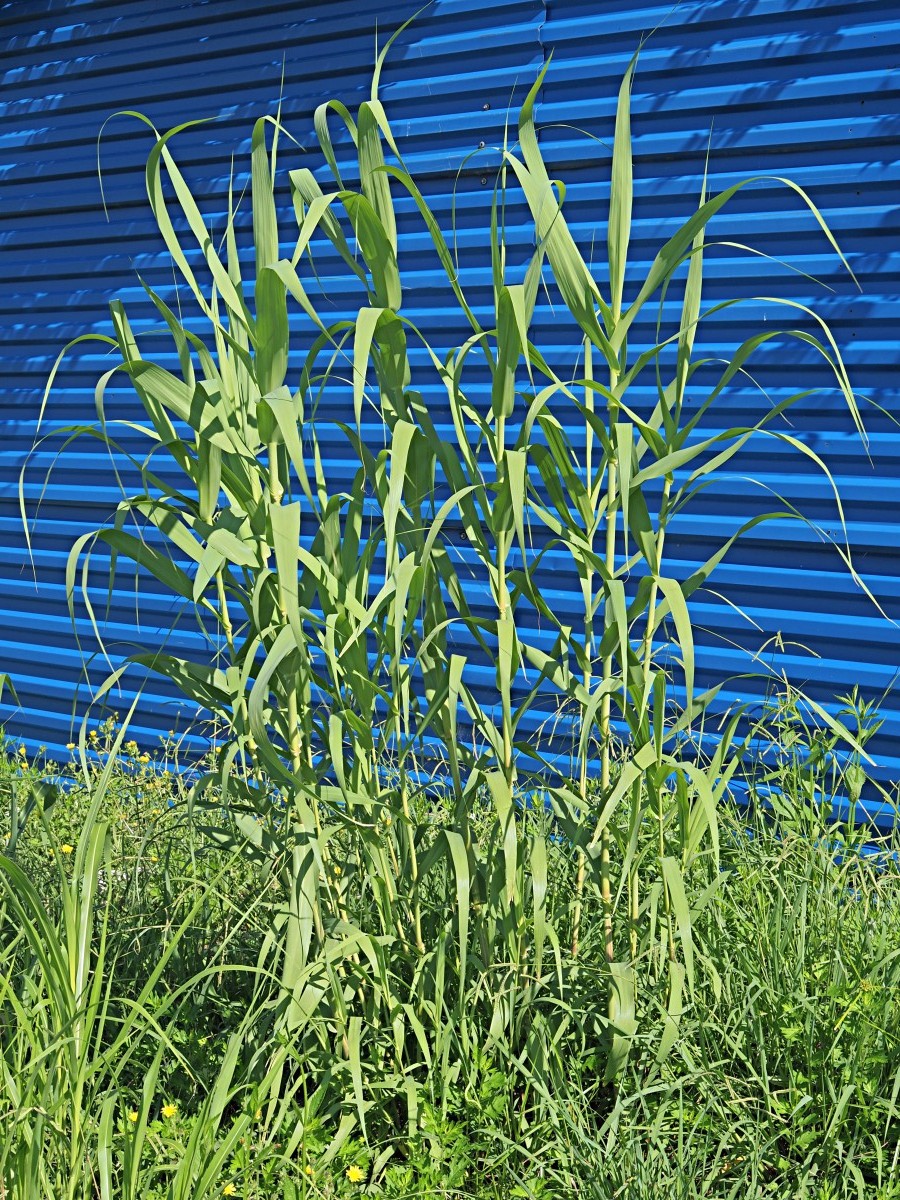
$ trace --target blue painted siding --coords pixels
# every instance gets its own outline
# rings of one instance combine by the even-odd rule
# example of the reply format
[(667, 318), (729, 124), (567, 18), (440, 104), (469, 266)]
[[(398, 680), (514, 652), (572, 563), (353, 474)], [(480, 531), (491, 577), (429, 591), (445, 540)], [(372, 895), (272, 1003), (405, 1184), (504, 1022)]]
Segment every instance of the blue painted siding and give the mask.
[[(879, 2), (830, 3), (825, 0), (734, 0), (630, 7), (587, 0), (551, 3), (542, 36), (555, 53), (539, 114), (546, 125), (566, 121), (611, 142), (615, 98), (611, 84), (642, 34), (656, 28), (642, 54), (633, 92), (636, 198), (632, 279), (690, 210), (709, 151), (709, 188), (717, 192), (749, 175), (788, 176), (807, 189), (827, 219), (861, 283), (858, 291), (804, 208), (783, 186), (764, 180), (742, 194), (710, 227), (709, 241), (746, 243), (788, 261), (832, 290), (724, 244), (706, 253), (706, 303), (732, 296), (776, 295), (814, 306), (831, 324), (862, 403), (871, 442), (863, 446), (823, 364), (793, 343), (755, 357), (751, 368), (757, 385), (736, 386), (718, 412), (723, 426), (741, 423), (791, 391), (815, 386), (824, 389), (792, 412), (786, 431), (800, 437), (828, 462), (843, 499), (854, 563), (890, 618), (900, 617), (898, 535), (900, 531), (898, 285), (900, 269), (900, 71), (900, 10)], [(877, 744), (884, 778), (900, 777), (900, 716), (896, 684), (900, 661), (900, 635), (853, 583), (827, 538), (842, 539), (830, 486), (807, 460), (768, 439), (758, 439), (724, 484), (712, 489), (680, 521), (667, 549), (685, 573), (752, 511), (779, 507), (772, 496), (784, 496), (810, 518), (817, 530), (789, 523), (760, 527), (732, 552), (693, 607), (710, 667), (738, 674), (750, 668), (745, 652), (780, 634), (786, 652), (764, 654), (764, 661), (827, 700), (859, 683), (869, 695), (883, 696), (884, 729)], [(586, 246), (608, 199), (609, 149), (595, 141), (555, 128), (543, 137), (543, 152), (569, 186), (569, 218)], [(773, 304), (750, 301), (739, 312), (709, 322), (698, 335), (698, 352), (725, 356), (741, 341), (741, 321), (786, 322)], [(741, 700), (754, 685), (738, 680), (729, 693)], [(745, 620), (714, 593), (743, 608)]]
[[(898, 312), (900, 173), (900, 16), (879, 0), (684, 0), (678, 5), (626, 5), (620, 0), (436, 0), (398, 42), (385, 72), (383, 96), (407, 159), (446, 225), (455, 195), (461, 256), (479, 297), (488, 300), (486, 233), (496, 153), (512, 96), (522, 97), (551, 50), (554, 56), (538, 109), (545, 157), (568, 187), (567, 216), (584, 247), (603, 240), (612, 126), (618, 81), (640, 37), (654, 31), (642, 54), (633, 96), (636, 196), (630, 283), (695, 204), (708, 148), (710, 188), (718, 190), (747, 175), (787, 175), (808, 189), (834, 230), (862, 285), (857, 292), (801, 203), (771, 180), (755, 184), (712, 226), (706, 300), (745, 294), (746, 309), (708, 323), (703, 348), (712, 355), (728, 353), (741, 338), (742, 321), (781, 321), (777, 308), (754, 295), (781, 295), (816, 306), (832, 324), (857, 390), (868, 398), (869, 449), (860, 444), (838, 396), (826, 390), (792, 414), (790, 431), (827, 459), (842, 493), (855, 563), (889, 616), (900, 621), (897, 544), (900, 524), (900, 363)], [(82, 668), (64, 598), (64, 562), (74, 538), (109, 514), (118, 496), (109, 463), (99, 444), (81, 441), (62, 458), (43, 497), (29, 566), (19, 516), (18, 477), (32, 443), (44, 380), (62, 343), (84, 330), (107, 331), (107, 301), (117, 295), (142, 313), (135, 270), (164, 290), (172, 281), (146, 206), (141, 168), (151, 139), (134, 121), (118, 116), (105, 128), (100, 150), (109, 220), (104, 216), (95, 166), (99, 127), (118, 108), (140, 108), (162, 129), (199, 116), (216, 120), (179, 138), (177, 154), (208, 214), (221, 212), (233, 152), (238, 173), (246, 168), (252, 119), (275, 108), (283, 88), (285, 122), (303, 146), (311, 146), (311, 111), (334, 94), (354, 106), (368, 86), (379, 6), (369, 0), (306, 4), (121, 0), (19, 0), (0, 6), (0, 43), (4, 48), (0, 102), (0, 349), (3, 384), (0, 407), (0, 666), (17, 681), (23, 705), (8, 726), (52, 747), (69, 739), (72, 693)], [(761, 528), (732, 553), (695, 606), (708, 672), (746, 672), (747, 652), (780, 635), (788, 651), (765, 658), (826, 699), (857, 684), (884, 698), (880, 754), (884, 778), (900, 778), (900, 634), (855, 587), (834, 549), (815, 530), (788, 523)], [(829, 488), (808, 462), (773, 441), (759, 440), (729, 477), (682, 518), (669, 544), (674, 568), (686, 572), (756, 507), (772, 507), (772, 491), (798, 505), (828, 538), (841, 534)], [(734, 388), (719, 412), (723, 425), (737, 424), (786, 391), (828, 384), (820, 365), (793, 346), (761, 355), (751, 381)], [(91, 348), (72, 353), (47, 408), (47, 430), (90, 419), (103, 357)], [(416, 316), (450, 342), (452, 332), (425, 239), (414, 222), (402, 217), (404, 265), (413, 272)], [(118, 651), (170, 624), (172, 602), (161, 594), (142, 599), (139, 617), (124, 581), (107, 614), (106, 636)], [(574, 361), (575, 343), (547, 303), (536, 312), (536, 341), (560, 364)], [(148, 736), (176, 723), (174, 702), (150, 685), (137, 729)], [(24, 495), (33, 512), (58, 444), (46, 444), (31, 458)], [(744, 241), (824, 281), (830, 292), (770, 261), (733, 249)], [(197, 648), (189, 614), (181, 619), (173, 644)], [(390, 11), (391, 30), (419, 7), (404, 0)], [(569, 580), (561, 573), (557, 608), (575, 602)], [(110, 404), (128, 413), (127, 392), (111, 389)], [(78, 633), (92, 649), (90, 622), (81, 614)], [(98, 573), (96, 599), (102, 613), (106, 596)], [(740, 699), (751, 685), (736, 681), (730, 693)], [(635, 343), (652, 333), (646, 321), (635, 330)], [(511, 233), (526, 247), (527, 228)]]

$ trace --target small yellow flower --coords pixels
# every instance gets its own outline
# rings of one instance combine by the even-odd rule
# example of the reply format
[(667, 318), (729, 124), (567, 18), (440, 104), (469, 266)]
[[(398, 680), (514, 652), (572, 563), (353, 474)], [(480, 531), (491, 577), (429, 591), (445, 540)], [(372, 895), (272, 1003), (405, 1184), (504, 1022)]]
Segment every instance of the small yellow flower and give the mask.
[(150, 861), (155, 864), (159, 861), (157, 855), (151, 855), (150, 857)]
[(305, 1173), (312, 1178), (313, 1173), (313, 1169), (311, 1165), (307, 1163), (304, 1169)]
[(75, 749), (75, 743), (67, 743), (66, 745), (66, 749), (71, 751)]
[(129, 740), (131, 741), (126, 742), (124, 748), (127, 753), (133, 755), (137, 755), (138, 751), (138, 744), (133, 740)]
[(174, 1117), (177, 1111), (177, 1107), (174, 1103), (170, 1102), (162, 1106), (162, 1116), (167, 1119)]
[(133, 1124), (137, 1122), (139, 1114), (136, 1110), (132, 1110), (127, 1113), (127, 1118), (129, 1122)]
[(26, 748), (23, 744), (18, 747), (18, 754), (24, 757), (26, 754)]
[(223, 1187), (222, 1194), (224, 1196), (232, 1197), (237, 1195), (237, 1189), (234, 1183), (230, 1182)]
[(74, 847), (70, 844), (66, 843), (60, 846), (60, 850), (62, 854), (67, 855), (73, 853)]
[(89, 739), (92, 741), (96, 741), (98, 737), (97, 731), (93, 729), (89, 731)]
[(150, 756), (147, 754), (141, 754), (138, 759), (139, 763), (146, 764), (150, 762)]
[(358, 1165), (354, 1164), (347, 1169), (346, 1174), (349, 1181), (353, 1183), (359, 1183), (363, 1181), (364, 1177), (364, 1173)]

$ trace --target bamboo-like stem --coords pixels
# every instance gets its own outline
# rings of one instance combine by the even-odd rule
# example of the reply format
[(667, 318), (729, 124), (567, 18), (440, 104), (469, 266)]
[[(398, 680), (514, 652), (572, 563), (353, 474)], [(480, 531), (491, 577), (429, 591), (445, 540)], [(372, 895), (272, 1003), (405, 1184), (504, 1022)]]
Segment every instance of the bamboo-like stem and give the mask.
[(301, 743), (297, 697), (295, 688), (289, 685), (287, 700), (287, 722), (290, 733), (289, 750), (292, 770), (295, 776), (299, 776), (302, 768)]
[[(235, 664), (237, 656), (233, 627), (228, 606), (222, 571), (216, 573), (215, 578), (220, 624), (225, 637), (230, 662)], [(246, 694), (242, 694), (238, 702), (236, 715), (245, 729), (253, 776), (261, 783), (262, 777), (261, 765), (256, 760), (257, 745), (250, 730), (248, 708)]]
[[(507, 559), (512, 540), (511, 532), (507, 529), (496, 531), (497, 555), (497, 589), (498, 623), (512, 621), (512, 613), (509, 607), (509, 595), (507, 585)], [(508, 787), (512, 791), (514, 782), (512, 717), (505, 694), (502, 706), (502, 741), (503, 757), (502, 768)], [(505, 417), (500, 412), (497, 416), (495, 462), (497, 481), (501, 482), (502, 473), (506, 470)]]
[[(600, 717), (601, 759), (601, 790), (602, 804), (607, 802), (611, 787), (611, 697), (608, 688), (612, 673), (612, 655), (606, 655), (603, 662), (603, 684), (607, 689), (601, 700)], [(601, 832), (600, 866), (605, 948), (607, 962), (614, 962), (614, 955), (611, 886), (610, 836), (608, 823)], [(608, 474), (606, 542), (606, 563), (611, 576), (615, 569), (617, 477), (615, 460), (611, 459)]]
[[(402, 646), (398, 644), (390, 668), (392, 676), (392, 712), (389, 717), (388, 728), (393, 727), (393, 734), (398, 756), (399, 774), (399, 789), (410, 868), (413, 926), (416, 949), (420, 954), (424, 953), (419, 885), (420, 877), (413, 816), (409, 800), (409, 793), (405, 753), (400, 753), (404, 743), (405, 728), (402, 712), (406, 690), (402, 660)], [(386, 571), (397, 570), (397, 552), (395, 546), (390, 561), (386, 563)]]
[[(400, 766), (400, 793), (406, 833), (410, 867), (414, 932), (416, 948), (420, 954), (424, 953), (424, 943), (422, 934), (421, 911), (419, 892), (419, 867), (415, 841), (415, 834), (409, 798), (405, 764), (401, 761)], [(395, 728), (395, 736), (399, 746), (401, 733), (399, 713), (395, 708), (394, 720)]]
[[(514, 775), (512, 719), (508, 704), (504, 701), (503, 705), (502, 722), (503, 773), (511, 793), (514, 785)], [(500, 611), (500, 621), (507, 622), (512, 619), (508, 607), (505, 602), (505, 577), (502, 584), (503, 590), (503, 602)]]
[[(652, 581), (648, 603), (646, 623), (642, 646), (643, 687), (644, 703), (648, 703), (652, 658), (652, 641), (655, 628), (655, 613), (658, 596), (657, 576), (662, 561), (666, 532), (666, 510), (672, 484), (672, 475), (667, 475), (664, 481), (660, 510), (660, 527), (657, 535), (656, 550), (656, 573)], [(665, 818), (662, 789), (657, 781), (655, 786), (657, 803), (658, 845), (659, 863), (665, 856)], [(675, 961), (675, 945), (669, 891), (663, 888), (663, 903), (666, 920), (669, 960)], [(632, 897), (632, 909), (637, 900)]]
[[(638, 935), (640, 912), (640, 868), (635, 864), (631, 868), (628, 884), (629, 918), (629, 946), (632, 964), (636, 960), (638, 952)], [(632, 842), (633, 852), (637, 854), (641, 822), (643, 781), (639, 779), (633, 784), (632, 811)]]
[[(286, 706), (286, 714), (288, 735), (287, 739), (292, 770), (295, 776), (299, 778), (302, 768), (301, 742), (298, 705), (296, 688), (289, 677), (286, 682), (287, 691)], [(271, 441), (268, 446), (269, 474), (269, 487), (271, 500), (274, 505), (279, 505), (284, 494), (284, 486), (280, 478), (279, 461), (279, 449), (277, 441)], [(286, 625), (289, 620), (287, 595), (283, 581), (279, 576), (278, 583), (278, 601), (281, 620)]]
[(672, 475), (667, 475), (664, 481), (662, 497), (660, 507), (661, 523), (656, 542), (656, 557), (657, 571), (653, 578), (648, 602), (646, 623), (642, 646), (642, 659), (644, 692), (645, 702), (648, 695), (649, 683), (652, 666), (652, 641), (655, 625), (655, 611), (658, 598), (658, 585), (657, 576), (661, 564), (665, 541), (665, 516), (672, 483)]
[[(615, 428), (617, 417), (617, 406), (610, 400), (608, 407), (608, 434), (610, 441), (610, 457), (608, 471), (605, 560), (609, 579), (615, 575), (618, 500)], [(604, 656), (602, 672), (604, 690), (600, 709), (601, 765), (601, 794), (603, 804), (607, 803), (611, 789), (611, 684), (613, 665), (612, 653)], [(600, 870), (606, 961), (611, 964), (614, 960), (614, 946), (611, 889), (610, 833), (608, 822), (601, 832)], [(620, 370), (610, 367), (610, 394), (616, 395), (619, 382)], [(610, 990), (610, 1017), (614, 1015), (615, 997)], [(614, 315), (618, 320), (618, 313), (614, 309)], [(623, 672), (627, 666), (622, 663)]]
[[(593, 677), (592, 662), (594, 643), (593, 620), (593, 569), (586, 563), (583, 583), (584, 615), (584, 656), (583, 683), (586, 695), (590, 695)], [(577, 864), (571, 950), (573, 957), (578, 955), (586, 870), (586, 854), (580, 847), (577, 853)], [(592, 345), (589, 339), (584, 338), (585, 406), (591, 413), (594, 409), (594, 390), (588, 385), (593, 379)], [(588, 772), (587, 747), (580, 755), (579, 774), (579, 796), (582, 814), (588, 811)], [(586, 432), (585, 461), (586, 486), (592, 491), (592, 470), (593, 428), (588, 420), (585, 424)], [(591, 546), (595, 527), (587, 531)]]
[(284, 493), (284, 487), (280, 479), (279, 466), (279, 453), (277, 440), (268, 444), (269, 476), (269, 483), (271, 500), (276, 505), (280, 503)]
[[(291, 767), (295, 778), (299, 783), (303, 766), (303, 742), (300, 731), (300, 718), (297, 695), (296, 676), (287, 671), (285, 684), (287, 689), (286, 706), (287, 738)], [(268, 467), (270, 500), (273, 505), (280, 505), (285, 489), (280, 476), (279, 444), (273, 440), (268, 446)], [(289, 623), (288, 598), (284, 580), (279, 575), (277, 582), (277, 591), (279, 614), (283, 625)], [(321, 843), (321, 821), (317, 802), (313, 800), (312, 808), (317, 837), (320, 841), (323, 863), (328, 864), (327, 848)], [(317, 938), (324, 944), (325, 932), (319, 903), (312, 906)], [(324, 879), (326, 893), (330, 896), (332, 887), (326, 872)], [(337, 906), (339, 913), (341, 907), (339, 902)]]
[[(653, 661), (652, 642), (655, 629), (655, 615), (658, 598), (658, 582), (655, 574), (651, 584), (647, 608), (646, 622), (642, 645), (643, 704), (649, 705), (650, 681)], [(666, 524), (666, 511), (672, 483), (672, 475), (667, 475), (664, 481), (660, 510), (661, 521), (656, 543), (656, 568), (659, 573), (665, 542)], [(639, 913), (639, 870), (635, 868), (629, 883), (632, 936), (632, 955), (636, 955), (636, 932)], [(665, 854), (661, 792), (657, 789), (658, 850), (660, 862)], [(674, 943), (671, 926), (670, 902), (667, 891), (664, 896), (664, 906), (670, 943), (670, 957), (674, 957)]]

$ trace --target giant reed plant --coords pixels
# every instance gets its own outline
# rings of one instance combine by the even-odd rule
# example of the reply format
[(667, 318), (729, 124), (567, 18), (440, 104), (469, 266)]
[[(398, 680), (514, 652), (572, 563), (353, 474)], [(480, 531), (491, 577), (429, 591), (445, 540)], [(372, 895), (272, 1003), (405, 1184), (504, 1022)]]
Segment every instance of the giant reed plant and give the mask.
[[(667, 573), (665, 547), (670, 521), (756, 437), (777, 438), (811, 460), (834, 488), (826, 465), (776, 420), (808, 393), (790, 394), (752, 423), (721, 429), (716, 408), (757, 350), (774, 339), (796, 340), (822, 357), (860, 430), (860, 415), (837, 345), (824, 320), (794, 301), (770, 299), (815, 328), (749, 331), (724, 364), (694, 357), (699, 324), (739, 300), (702, 307), (705, 229), (748, 180), (706, 198), (660, 249), (636, 290), (626, 285), (632, 202), (631, 62), (618, 94), (605, 265), (594, 271), (575, 242), (537, 141), (534, 111), (543, 71), (519, 111), (517, 145), (504, 147), (491, 227), (492, 307), (486, 318), (466, 295), (453, 251), (401, 155), (379, 95), (380, 56), (370, 96), (354, 115), (337, 100), (317, 109), (314, 128), (332, 181), (326, 188), (309, 168), (289, 171), (295, 223), (290, 235), (274, 198), (281, 115), (255, 123), (251, 152), (252, 264), (239, 248), (240, 207), (231, 188), (221, 252), (172, 151), (183, 125), (156, 138), (145, 169), (149, 203), (183, 288), (186, 315), (145, 288), (178, 353), (177, 372), (148, 357), (122, 303), (112, 303), (113, 335), (95, 337), (116, 360), (95, 388), (99, 423), (89, 430), (140, 469), (143, 488), (124, 496), (110, 524), (80, 537), (68, 560), (71, 609), (97, 549), (134, 563), (194, 610), (214, 652), (203, 662), (151, 648), (111, 674), (97, 696), (107, 695), (130, 664), (159, 673), (215, 718), (226, 736), (194, 799), (227, 806), (252, 855), (281, 882), (283, 902), (271, 934), (280, 955), (281, 1025), (324, 1071), (335, 1051), (361, 1129), (377, 1094), (404, 1096), (412, 1124), (433, 1063), (449, 1083), (485, 1056), (514, 1066), (522, 1113), (549, 1105), (566, 1078), (566, 1054), (602, 1054), (606, 1080), (619, 1077), (643, 1013), (662, 1011), (656, 1052), (668, 1055), (695, 972), (694, 926), (684, 880), (700, 856), (718, 857), (717, 806), (741, 759), (737, 715), (688, 755), (681, 747), (710, 711), (718, 689), (699, 693), (689, 600), (741, 535), (768, 519), (799, 516), (791, 507), (752, 516), (685, 580)], [(469, 331), (457, 347), (440, 354), (413, 321), (400, 268), (396, 205), (417, 211), (446, 279), (446, 296)], [(584, 348), (573, 376), (549, 361), (530, 337), (542, 278), (550, 278)], [(511, 282), (502, 211), (517, 188), (534, 224), (534, 251), (522, 282)], [(547, 598), (549, 551), (569, 555), (580, 584), (582, 615), (576, 627), (561, 622)], [(124, 375), (143, 406), (144, 420), (121, 423), (148, 443), (145, 458), (122, 446), (105, 394)], [(358, 287), (352, 315), (328, 318), (318, 274), (324, 265)], [(649, 305), (659, 303), (656, 343), (630, 355), (627, 336)], [(572, 873), (565, 881), (548, 879), (549, 839), (563, 837)], [(345, 441), (338, 477), (320, 435), (336, 425)], [(781, 179), (802, 201), (843, 263), (836, 241), (805, 191)], [(680, 294), (680, 316), (670, 333), (660, 323), (667, 295)], [(584, 943), (586, 912), (601, 915), (602, 944)], [(530, 732), (541, 720), (557, 732), (544, 746)], [(649, 412), (634, 396), (649, 382), (657, 397)], [(567, 903), (547, 903), (554, 886)]]

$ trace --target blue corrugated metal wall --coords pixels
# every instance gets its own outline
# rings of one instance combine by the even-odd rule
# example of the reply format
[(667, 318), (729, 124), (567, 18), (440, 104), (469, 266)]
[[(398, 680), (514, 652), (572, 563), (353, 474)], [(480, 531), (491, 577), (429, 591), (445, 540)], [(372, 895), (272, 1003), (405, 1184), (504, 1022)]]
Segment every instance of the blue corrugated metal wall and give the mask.
[[(900, 71), (900, 9), (876, 0), (733, 0), (636, 7), (591, 0), (551, 2), (542, 37), (555, 53), (539, 115), (546, 126), (566, 121), (610, 141), (615, 107), (611, 84), (641, 36), (659, 25), (642, 53), (633, 96), (636, 194), (633, 255), (636, 275), (693, 204), (709, 146), (709, 187), (715, 193), (747, 175), (787, 175), (808, 190), (827, 218), (862, 285), (858, 292), (802, 206), (783, 188), (764, 182), (747, 191), (710, 226), (710, 241), (747, 243), (782, 258), (834, 288), (831, 293), (797, 275), (722, 245), (706, 254), (706, 303), (732, 295), (776, 295), (811, 304), (831, 323), (856, 389), (886, 411), (864, 406), (871, 439), (868, 454), (816, 357), (788, 344), (754, 359), (753, 375), (773, 399), (808, 386), (828, 389), (792, 412), (789, 428), (829, 462), (843, 498), (855, 563), (890, 617), (900, 618), (898, 579), (900, 360), (897, 299), (900, 262)], [(765, 661), (825, 699), (860, 684), (871, 695), (883, 695), (884, 734), (878, 743), (885, 777), (900, 777), (900, 717), (895, 680), (900, 664), (900, 635), (851, 581), (833, 548), (800, 524), (759, 526), (727, 559), (711, 582), (756, 623), (757, 629), (710, 592), (698, 598), (691, 611), (706, 631), (707, 663), (734, 674), (749, 669), (744, 647), (758, 647), (775, 634), (784, 639), (785, 653), (766, 653)], [(761, 438), (747, 452), (726, 483), (710, 490), (681, 520), (667, 550), (685, 571), (753, 510), (775, 507), (772, 493), (788, 497), (830, 537), (841, 538), (837, 514), (828, 486), (805, 459)], [(542, 151), (568, 185), (568, 218), (586, 245), (608, 195), (609, 151), (565, 128), (546, 130)], [(741, 328), (730, 313), (702, 330), (703, 352), (728, 354), (740, 340)], [(719, 419), (722, 425), (738, 424), (768, 402), (750, 385), (733, 389)], [(741, 322), (785, 321), (772, 305), (750, 304), (738, 310)]]
[[(568, 186), (567, 215), (584, 246), (602, 237), (617, 82), (641, 36), (655, 30), (641, 57), (633, 98), (636, 190), (632, 280), (695, 203), (709, 145), (711, 187), (717, 190), (748, 174), (787, 174), (812, 191), (863, 285), (856, 292), (801, 205), (771, 183), (758, 184), (712, 226), (712, 241), (746, 241), (825, 281), (834, 291), (816, 290), (806, 278), (723, 245), (708, 252), (708, 301), (729, 294), (776, 294), (815, 304), (833, 325), (857, 390), (870, 398), (868, 455), (830, 390), (792, 415), (792, 429), (828, 460), (843, 494), (856, 564), (890, 616), (899, 619), (896, 543), (900, 519), (900, 456), (897, 317), (900, 17), (882, 2), (810, 0), (686, 0), (675, 6), (627, 6), (619, 0), (437, 0), (402, 36), (389, 61), (382, 92), (407, 160), (447, 224), (454, 190), (463, 259), (474, 274), (487, 259), (486, 233), (494, 167), (511, 96), (522, 97), (551, 50), (554, 56), (539, 108), (545, 158)], [(118, 498), (110, 463), (97, 443), (81, 442), (62, 457), (43, 498), (34, 544), (34, 574), (26, 559), (17, 495), (19, 471), (32, 442), (43, 383), (61, 344), (81, 331), (106, 329), (109, 297), (140, 303), (135, 270), (163, 290), (172, 282), (148, 216), (141, 166), (150, 144), (146, 132), (120, 116), (107, 127), (100, 152), (110, 221), (103, 214), (95, 166), (99, 126), (118, 108), (140, 108), (162, 129), (200, 115), (219, 119), (182, 137), (179, 158), (210, 213), (220, 211), (233, 151), (244, 168), (253, 117), (274, 109), (283, 85), (285, 121), (302, 144), (311, 145), (311, 110), (325, 97), (362, 98), (373, 59), (378, 6), (368, 1), (315, 4), (74, 0), (21, 0), (0, 6), (0, 40), (4, 46), (0, 172), (3, 443), (0, 447), (0, 668), (13, 674), (24, 706), (8, 726), (52, 747), (68, 741), (72, 692), (82, 667), (64, 600), (63, 562), (74, 538), (109, 513)], [(900, 634), (854, 586), (834, 550), (807, 528), (786, 524), (764, 527), (728, 556), (713, 585), (754, 622), (711, 592), (694, 603), (710, 671), (746, 671), (746, 651), (779, 634), (787, 649), (766, 659), (828, 698), (857, 684), (885, 698), (879, 747), (885, 778), (900, 778), (900, 705), (893, 681), (900, 662)], [(731, 475), (680, 521), (669, 551), (685, 572), (755, 507), (771, 507), (771, 490), (795, 502), (831, 537), (840, 533), (828, 487), (803, 461), (762, 440)], [(91, 418), (101, 358), (92, 350), (72, 355), (50, 400), (47, 429)], [(827, 382), (817, 364), (794, 347), (762, 357), (753, 374), (770, 395)], [(109, 642), (122, 653), (137, 638), (134, 602), (123, 585), (105, 621)], [(561, 363), (575, 359), (557, 316), (547, 304), (536, 314), (536, 341)], [(137, 729), (148, 734), (175, 723), (173, 701), (150, 688)], [(24, 496), (33, 512), (58, 444), (48, 444), (30, 461)], [(416, 295), (425, 321), (441, 328), (440, 292), (424, 264)], [(731, 425), (766, 401), (750, 386), (733, 390), (721, 419)], [(740, 341), (739, 325), (729, 317), (710, 323), (704, 347), (715, 354)], [(162, 596), (141, 602), (140, 621), (145, 635), (170, 624), (170, 602)], [(771, 306), (750, 304), (742, 320), (780, 320)], [(389, 11), (391, 31), (419, 6), (405, 1)], [(420, 242), (413, 229), (405, 234), (410, 263)], [(78, 632), (92, 649), (90, 623), (81, 617)]]

